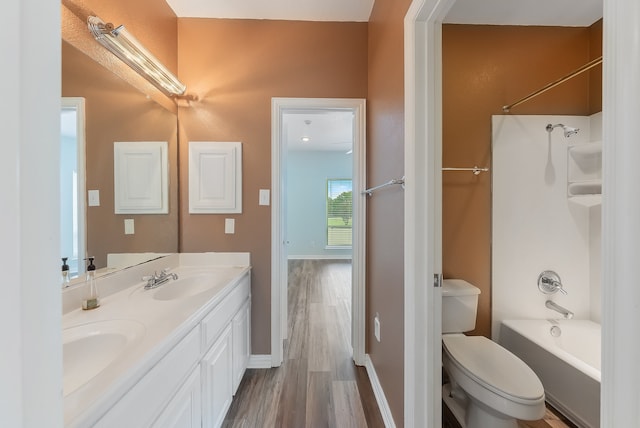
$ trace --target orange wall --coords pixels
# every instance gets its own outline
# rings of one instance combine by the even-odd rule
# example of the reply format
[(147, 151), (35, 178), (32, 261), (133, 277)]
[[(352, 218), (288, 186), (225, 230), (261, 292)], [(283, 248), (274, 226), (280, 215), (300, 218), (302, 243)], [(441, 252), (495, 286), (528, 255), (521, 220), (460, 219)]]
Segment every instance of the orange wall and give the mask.
[[(590, 99), (590, 113), (593, 114), (602, 110), (602, 66), (598, 66), (590, 70), (589, 75), (590, 87), (589, 91)], [(602, 19), (592, 25), (590, 29), (590, 59), (595, 59), (603, 55), (602, 43), (603, 21)]]
[[(502, 114), (502, 106), (513, 102), (576, 69), (590, 60), (592, 30), (588, 28), (532, 27), (445, 25), (443, 31), (443, 167), (491, 166), (491, 115)], [(490, 336), (491, 325), (491, 175), (485, 173), (475, 176), (469, 173), (443, 173), (443, 273), (445, 278), (463, 278), (478, 286), (481, 290), (475, 334)], [(593, 91), (601, 91), (601, 85), (589, 81), (589, 73), (585, 73), (512, 110), (511, 114), (541, 114), (588, 115), (601, 109), (596, 105), (590, 106)]]
[[(217, 251), (243, 251), (251, 253), (252, 273), (252, 354), (270, 354), (271, 292), (271, 223), (271, 206), (258, 206), (258, 189), (271, 189), (271, 97), (365, 98), (367, 94), (367, 23), (302, 22), (253, 20), (178, 19), (179, 76), (188, 86), (188, 92), (198, 96), (200, 100), (179, 109), (180, 135), (180, 250), (186, 252)], [(192, 215), (188, 213), (188, 141), (238, 141), (243, 143), (243, 213), (236, 215)], [(234, 218), (236, 233), (230, 236), (224, 233), (224, 218)]]
[[(367, 290), (366, 338), (367, 349), (387, 398), (396, 426), (403, 426), (404, 404), (404, 339), (404, 275), (404, 237), (404, 194), (401, 188), (395, 187), (378, 193), (367, 201), (367, 263), (366, 272)], [(404, 176), (404, 58), (403, 54), (404, 38), (403, 20), (411, 0), (376, 0), (369, 23), (369, 71), (367, 133), (367, 181), (369, 185), (377, 185)], [(381, 342), (377, 342), (373, 334), (373, 320), (376, 313), (380, 314), (381, 326)]]

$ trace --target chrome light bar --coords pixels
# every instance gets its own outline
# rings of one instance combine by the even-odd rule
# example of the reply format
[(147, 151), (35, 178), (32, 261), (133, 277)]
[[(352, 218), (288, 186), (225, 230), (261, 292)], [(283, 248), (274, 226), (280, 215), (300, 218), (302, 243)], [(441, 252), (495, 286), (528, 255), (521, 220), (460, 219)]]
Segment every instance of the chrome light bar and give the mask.
[(182, 83), (154, 56), (132, 35), (127, 31), (123, 25), (115, 27), (110, 23), (106, 23), (96, 16), (90, 16), (88, 19), (88, 26), (95, 39), (106, 48), (155, 86), (169, 96), (173, 97), (183, 95), (186, 90), (186, 86)]

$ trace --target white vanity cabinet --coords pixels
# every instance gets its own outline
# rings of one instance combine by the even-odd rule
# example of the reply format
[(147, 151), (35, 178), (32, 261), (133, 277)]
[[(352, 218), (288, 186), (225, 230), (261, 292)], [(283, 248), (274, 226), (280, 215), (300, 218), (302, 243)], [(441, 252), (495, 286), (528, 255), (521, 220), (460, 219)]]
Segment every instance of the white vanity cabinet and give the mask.
[(214, 298), (203, 306), (214, 305), (202, 316), (194, 317), (191, 323), (196, 324), (191, 327), (186, 323), (182, 328), (188, 332), (140, 379), (93, 426), (105, 428), (122, 427), (187, 428), (205, 427), (209, 428), (221, 426), (234, 394), (247, 366), (250, 350), (250, 272), (246, 273), (230, 290), (225, 290), (225, 296), (218, 299)]
[(204, 348), (208, 349), (201, 363), (202, 370), (203, 428), (220, 427), (231, 404), (233, 396), (246, 369), (250, 352), (250, 283), (248, 274), (227, 298), (224, 305), (219, 305), (206, 316), (201, 323), (203, 332)]
[(183, 383), (188, 374), (196, 367), (200, 356), (200, 327), (196, 326), (172, 349), (139, 381), (96, 423), (95, 427), (102, 428), (125, 427), (146, 427), (151, 426), (175, 395)]

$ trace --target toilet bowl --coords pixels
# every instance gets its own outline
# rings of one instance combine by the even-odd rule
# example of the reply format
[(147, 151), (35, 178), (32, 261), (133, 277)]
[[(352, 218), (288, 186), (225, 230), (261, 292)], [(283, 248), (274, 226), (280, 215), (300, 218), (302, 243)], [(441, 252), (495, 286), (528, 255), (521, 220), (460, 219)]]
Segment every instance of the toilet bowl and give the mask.
[(533, 370), (517, 357), (491, 340), (480, 336), (456, 335), (443, 335), (443, 364), (452, 382), (443, 389), (443, 397), (462, 426), (466, 428), (517, 428), (516, 419), (525, 420), (540, 420), (545, 414), (545, 398), (543, 386)]
[(477, 301), (480, 290), (463, 280), (444, 280), (442, 289), (443, 315), (442, 358), (444, 368), (451, 382), (443, 386), (443, 399), (460, 424), (464, 428), (517, 428), (517, 420), (540, 420), (545, 414), (545, 398), (543, 386), (536, 374), (521, 360), (509, 351), (487, 338), (480, 336), (465, 336), (462, 332), (473, 330), (475, 326)]

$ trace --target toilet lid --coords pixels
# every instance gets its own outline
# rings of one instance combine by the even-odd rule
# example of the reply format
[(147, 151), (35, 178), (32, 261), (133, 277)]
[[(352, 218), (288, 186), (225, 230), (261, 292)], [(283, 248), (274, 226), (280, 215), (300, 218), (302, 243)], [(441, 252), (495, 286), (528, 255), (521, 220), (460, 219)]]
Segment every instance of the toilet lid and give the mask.
[(524, 400), (538, 400), (544, 396), (544, 389), (538, 377), (529, 366), (509, 351), (484, 336), (471, 336), (457, 335), (453, 336), (443, 335), (443, 344), (447, 353), (455, 364), (469, 376), (486, 388), (506, 398), (515, 397)]

